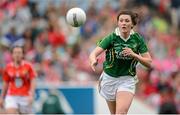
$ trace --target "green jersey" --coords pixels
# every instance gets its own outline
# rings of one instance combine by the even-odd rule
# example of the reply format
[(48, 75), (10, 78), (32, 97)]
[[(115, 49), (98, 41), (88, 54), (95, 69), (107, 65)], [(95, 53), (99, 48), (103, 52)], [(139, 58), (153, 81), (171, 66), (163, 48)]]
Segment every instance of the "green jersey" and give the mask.
[(148, 51), (147, 45), (146, 45), (144, 40), (142, 36), (141, 36), (137, 33), (131, 33), (129, 37), (127, 39), (123, 39), (119, 33), (118, 35), (118, 31), (115, 31), (107, 36), (99, 42), (98, 43), (97, 45), (105, 50), (106, 50), (106, 59), (104, 63), (103, 64), (103, 68), (105, 72), (106, 73), (111, 76), (113, 77), (128, 76), (126, 75), (135, 76), (136, 74), (136, 66), (138, 62), (137, 60), (131, 57), (125, 56), (122, 55), (123, 48), (127, 47), (132, 49), (135, 53), (140, 54), (144, 53)]

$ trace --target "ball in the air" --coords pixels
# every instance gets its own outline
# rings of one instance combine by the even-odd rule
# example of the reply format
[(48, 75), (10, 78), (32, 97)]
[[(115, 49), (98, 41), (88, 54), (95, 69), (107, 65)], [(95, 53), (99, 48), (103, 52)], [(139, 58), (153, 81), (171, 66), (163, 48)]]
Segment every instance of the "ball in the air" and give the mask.
[(86, 14), (83, 9), (79, 8), (73, 8), (69, 9), (66, 15), (66, 19), (67, 23), (74, 27), (78, 27), (84, 24), (86, 20)]

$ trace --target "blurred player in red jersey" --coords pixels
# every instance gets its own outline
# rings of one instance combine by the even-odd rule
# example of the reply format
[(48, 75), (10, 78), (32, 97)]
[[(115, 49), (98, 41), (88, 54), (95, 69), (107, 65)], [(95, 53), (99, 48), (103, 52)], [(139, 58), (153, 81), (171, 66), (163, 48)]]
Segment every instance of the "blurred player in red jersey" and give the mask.
[(0, 106), (3, 107), (3, 103), (4, 103), (4, 107), (7, 114), (29, 113), (32, 113), (32, 107), (31, 107), (35, 90), (35, 80), (36, 74), (31, 64), (28, 62), (24, 60), (24, 52), (23, 47), (18, 46), (14, 46), (12, 49), (12, 55), (13, 61), (6, 66), (4, 71), (3, 74), (3, 85), (1, 93), (0, 102)]

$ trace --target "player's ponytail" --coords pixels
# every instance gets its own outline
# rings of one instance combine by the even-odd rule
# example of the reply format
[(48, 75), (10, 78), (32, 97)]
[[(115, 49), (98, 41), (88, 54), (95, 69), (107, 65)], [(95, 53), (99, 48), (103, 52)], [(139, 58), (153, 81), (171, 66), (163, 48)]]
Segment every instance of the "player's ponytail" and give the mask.
[(134, 26), (138, 23), (139, 19), (139, 15), (136, 13), (132, 12), (131, 19), (132, 17), (132, 21)]

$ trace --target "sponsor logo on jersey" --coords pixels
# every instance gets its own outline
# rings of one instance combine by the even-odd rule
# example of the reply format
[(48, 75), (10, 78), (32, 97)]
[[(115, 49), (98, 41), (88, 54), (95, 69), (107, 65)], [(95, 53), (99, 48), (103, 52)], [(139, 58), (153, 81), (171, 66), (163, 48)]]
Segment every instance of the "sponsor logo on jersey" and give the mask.
[(122, 51), (115, 50), (116, 57), (117, 59), (121, 59), (130, 60), (134, 58), (128, 56), (124, 56), (122, 53)]
[(23, 86), (23, 81), (20, 77), (16, 77), (15, 80), (15, 85), (18, 89), (19, 88)]

